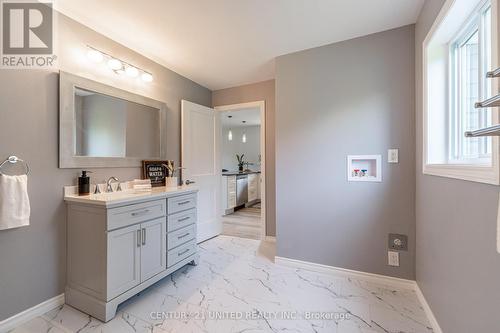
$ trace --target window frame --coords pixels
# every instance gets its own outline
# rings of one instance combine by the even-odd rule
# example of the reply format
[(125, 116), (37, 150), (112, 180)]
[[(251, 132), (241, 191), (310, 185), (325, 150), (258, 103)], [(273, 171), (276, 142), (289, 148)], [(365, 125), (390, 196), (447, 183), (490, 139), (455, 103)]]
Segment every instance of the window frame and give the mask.
[[(447, 0), (443, 6), (437, 18), (433, 24), (422, 44), (422, 66), (423, 71), (422, 84), (423, 91), (422, 120), (422, 174), (465, 180), (491, 184), (500, 185), (499, 158), (499, 137), (491, 137), (491, 157), (489, 164), (480, 164), (465, 160), (460, 163), (450, 163), (450, 146), (451, 130), (449, 113), (450, 105), (449, 92), (451, 88), (449, 78), (443, 88), (446, 101), (446, 113), (436, 117), (447, 117), (448, 126), (443, 126), (443, 137), (446, 142), (442, 147), (447, 146), (442, 150), (446, 153), (435, 161), (430, 161), (429, 156), (435, 159), (434, 150), (428, 144), (430, 131), (435, 129), (435, 123), (429, 122), (430, 117), (435, 118), (435, 114), (430, 114), (430, 106), (429, 102), (433, 97), (427, 85), (430, 85), (429, 76), (435, 74), (431, 71), (433, 62), (428, 61), (428, 56), (432, 56), (430, 52), (434, 46), (447, 45), (441, 40), (443, 35), (448, 35), (448, 47), (457, 31), (467, 26), (474, 14), (478, 15), (481, 9), (491, 6), (491, 66), (488, 70), (498, 67), (500, 62), (498, 55), (499, 33), (495, 27), (498, 23), (499, 7), (499, 0), (483, 1), (478, 1), (466, 16), (457, 15), (463, 8), (465, 0)], [(499, 90), (499, 85), (494, 79), (491, 83), (491, 94), (496, 95)], [(498, 114), (494, 108), (491, 117), (491, 124), (497, 124), (499, 119)], [(446, 76), (450, 76), (450, 60), (443, 58), (443, 62), (447, 62), (446, 69)], [(433, 44), (435, 35), (439, 37), (437, 44)], [(439, 103), (431, 109), (439, 108)], [(450, 25), (450, 16), (454, 20)], [(440, 29), (443, 24), (444, 30)], [(450, 26), (454, 28), (449, 30)], [(455, 15), (447, 15), (451, 13)]]
[[(479, 55), (478, 74), (478, 100), (483, 100), (487, 98), (487, 93), (488, 79), (486, 78), (487, 66), (484, 61), (486, 36), (485, 35), (485, 14), (491, 9), (491, 5), (490, 1), (484, 1), (465, 23), (452, 39), (449, 44), (449, 92), (448, 117), (449, 121), (447, 149), (447, 164), (481, 165), (486, 166), (491, 165), (491, 160), (492, 156), (491, 149), (491, 138), (487, 137), (480, 138), (480, 143), (482, 152), (478, 157), (470, 158), (465, 158), (463, 153), (465, 137), (462, 135), (466, 131), (463, 127), (463, 120), (464, 112), (461, 110), (462, 102), (456, 102), (463, 98), (462, 83), (462, 78), (458, 73), (463, 65), (462, 48), (477, 32), (478, 36), (478, 51)], [(489, 119), (482, 119), (480, 128), (490, 126), (492, 122), (492, 115), (489, 109), (480, 109), (480, 117)], [(489, 148), (490, 152), (482, 153)]]

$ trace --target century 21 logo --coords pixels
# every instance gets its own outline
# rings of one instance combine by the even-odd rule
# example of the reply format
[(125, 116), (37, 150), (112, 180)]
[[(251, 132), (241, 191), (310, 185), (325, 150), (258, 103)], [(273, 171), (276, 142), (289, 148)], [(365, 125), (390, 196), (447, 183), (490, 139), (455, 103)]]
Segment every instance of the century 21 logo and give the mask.
[(19, 55), (24, 54), (51, 54), (53, 51), (53, 12), (51, 3), (8, 1), (2, 2), (2, 26), (3, 54)]

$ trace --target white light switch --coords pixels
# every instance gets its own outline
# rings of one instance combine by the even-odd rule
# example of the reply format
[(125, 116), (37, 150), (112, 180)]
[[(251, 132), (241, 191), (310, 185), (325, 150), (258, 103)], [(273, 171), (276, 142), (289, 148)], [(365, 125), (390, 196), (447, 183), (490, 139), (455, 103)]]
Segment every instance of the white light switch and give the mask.
[(398, 155), (399, 149), (389, 149), (388, 152), (388, 163), (398, 163)]
[(393, 266), (399, 266), (399, 252), (393, 251), (388, 251), (388, 265)]

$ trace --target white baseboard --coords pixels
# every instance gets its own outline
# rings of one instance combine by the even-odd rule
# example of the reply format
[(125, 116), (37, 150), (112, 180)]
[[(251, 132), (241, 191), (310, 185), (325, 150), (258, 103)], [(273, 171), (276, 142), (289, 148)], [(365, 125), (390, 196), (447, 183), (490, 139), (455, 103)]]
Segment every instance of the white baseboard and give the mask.
[(415, 281), (411, 280), (393, 277), (377, 274), (353, 270), (304, 261), (297, 260), (283, 257), (275, 256), (275, 263), (291, 267), (299, 268), (312, 271), (330, 274), (355, 277), (360, 278), (378, 283), (385, 284), (396, 285), (408, 289), (414, 289)]
[(62, 305), (65, 303), (65, 299), (64, 294), (61, 294), (23, 311), (19, 313), (0, 322), (0, 332), (7, 332), (27, 322), (36, 317), (37, 317)]
[(280, 265), (323, 273), (339, 276), (346, 276), (358, 278), (382, 284), (390, 285), (394, 286), (395, 285), (404, 288), (414, 290), (426, 314), (435, 333), (443, 333), (431, 309), (419, 287), (416, 281), (365, 272), (314, 263), (276, 256), (275, 259), (275, 263)]
[(434, 331), (434, 333), (443, 333), (443, 332), (440, 327), (437, 320), (432, 311), (423, 294), (417, 283), (415, 283), (415, 290), (417, 297), (421, 304), (429, 320)]

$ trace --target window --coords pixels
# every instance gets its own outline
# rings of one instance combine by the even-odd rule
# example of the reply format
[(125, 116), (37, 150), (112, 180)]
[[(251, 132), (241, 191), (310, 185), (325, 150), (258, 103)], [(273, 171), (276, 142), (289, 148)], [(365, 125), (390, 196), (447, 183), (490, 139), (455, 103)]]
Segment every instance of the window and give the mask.
[(498, 157), (498, 139), (489, 137), (465, 138), (465, 132), (487, 127), (498, 122), (496, 115), (491, 109), (475, 108), (475, 103), (497, 94), (492, 91), (492, 80), (486, 78), (486, 74), (497, 62), (492, 60), (492, 54), (496, 54), (492, 48), (492, 39), (497, 37), (492, 25), (492, 16), (497, 14), (492, 12), (490, 0), (447, 0), (424, 42), (423, 66), (424, 70), (424, 104), (423, 127), (424, 132), (423, 173), (428, 174), (496, 184), (499, 184)]
[(486, 73), (491, 67), (491, 8), (488, 4), (476, 13), (470, 22), (450, 44), (450, 85), (451, 89), (450, 94), (449, 113), (451, 137), (449, 141), (449, 163), (482, 164), (491, 164), (491, 137), (465, 138), (463, 134), (469, 131), (491, 126), (491, 111), (487, 109), (476, 109), (474, 103), (487, 98), (491, 93)]

